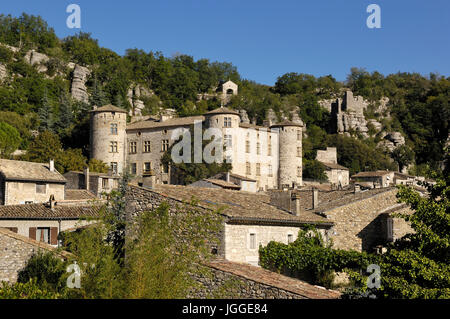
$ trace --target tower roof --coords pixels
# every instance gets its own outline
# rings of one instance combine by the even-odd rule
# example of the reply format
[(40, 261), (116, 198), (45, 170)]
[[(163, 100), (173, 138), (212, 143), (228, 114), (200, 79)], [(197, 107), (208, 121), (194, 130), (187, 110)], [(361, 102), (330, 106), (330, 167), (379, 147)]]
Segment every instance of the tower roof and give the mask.
[(224, 114), (229, 114), (238, 115), (239, 117), (239, 113), (237, 111), (229, 109), (230, 108), (225, 107), (222, 107), (215, 109), (204, 114), (207, 115)]
[(116, 112), (127, 113), (127, 111), (121, 108), (115, 106), (111, 104), (109, 104), (92, 110), (89, 112)]
[(303, 127), (303, 124), (299, 123), (297, 123), (287, 120), (283, 121), (282, 122), (271, 125), (271, 129), (273, 127), (279, 127), (290, 126)]

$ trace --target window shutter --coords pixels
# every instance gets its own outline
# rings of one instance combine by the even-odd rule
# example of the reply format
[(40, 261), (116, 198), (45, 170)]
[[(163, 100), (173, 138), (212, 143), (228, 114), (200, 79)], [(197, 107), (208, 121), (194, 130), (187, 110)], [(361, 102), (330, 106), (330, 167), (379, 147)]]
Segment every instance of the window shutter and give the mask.
[(58, 229), (58, 227), (51, 227), (50, 236), (50, 241), (51, 245), (57, 245)]
[(36, 240), (36, 227), (30, 227), (29, 230), (29, 238), (32, 239)]

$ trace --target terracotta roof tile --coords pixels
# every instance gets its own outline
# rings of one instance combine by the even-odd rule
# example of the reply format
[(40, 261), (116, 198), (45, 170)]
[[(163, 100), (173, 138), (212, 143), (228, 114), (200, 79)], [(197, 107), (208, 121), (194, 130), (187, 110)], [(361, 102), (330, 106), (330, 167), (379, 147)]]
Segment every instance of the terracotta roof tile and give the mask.
[(263, 284), (279, 288), (301, 296), (308, 299), (337, 299), (341, 296), (340, 292), (326, 289), (323, 287), (316, 286), (294, 278), (289, 277), (258, 267), (247, 264), (219, 260), (209, 262), (207, 266), (247, 279)]
[(65, 192), (65, 200), (89, 200), (96, 199), (96, 197), (94, 194), (87, 190), (70, 189), (66, 189)]
[(127, 113), (127, 111), (126, 110), (115, 106), (110, 104), (103, 106), (90, 111), (91, 112), (114, 112)]
[(14, 205), (0, 206), (0, 219), (59, 219), (57, 218), (66, 219), (78, 219), (82, 217), (97, 217), (102, 206), (98, 205), (68, 206), (56, 203), (54, 208), (52, 209), (45, 204), (36, 204)]
[(196, 188), (183, 186), (165, 185), (158, 185), (154, 188), (150, 189), (144, 188), (149, 191), (158, 193), (167, 197), (182, 201), (189, 201), (194, 198), (199, 200), (199, 206), (214, 210), (223, 207), (222, 213), (233, 221), (238, 222), (284, 223), (299, 225), (307, 223), (328, 224), (332, 224), (332, 222), (312, 212), (305, 211), (300, 214), (300, 216), (296, 216), (284, 210), (278, 208), (270, 204), (270, 197), (266, 194), (253, 193), (222, 189), (206, 188)]

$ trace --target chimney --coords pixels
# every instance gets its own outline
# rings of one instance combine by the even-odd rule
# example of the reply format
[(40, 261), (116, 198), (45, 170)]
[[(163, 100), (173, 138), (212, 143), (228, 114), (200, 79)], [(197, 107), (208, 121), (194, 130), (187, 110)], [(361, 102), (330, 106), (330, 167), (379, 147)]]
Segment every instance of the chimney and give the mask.
[(89, 167), (86, 167), (84, 170), (84, 175), (85, 189), (89, 191), (89, 187), (90, 175)]
[(230, 173), (228, 172), (226, 172), (226, 182), (230, 182)]
[(49, 168), (50, 172), (54, 172), (55, 170), (54, 165), (54, 161), (52, 158), (49, 162)]
[(318, 207), (319, 203), (318, 189), (313, 187), (312, 190), (312, 208), (315, 209)]
[(291, 195), (291, 212), (296, 216), (300, 216), (300, 194), (296, 192), (292, 192)]
[(53, 210), (55, 206), (55, 198), (53, 194), (52, 194), (49, 199), (49, 205), (50, 209), (52, 209)]
[(354, 193), (359, 193), (360, 191), (360, 185), (359, 184), (355, 184), (354, 187)]

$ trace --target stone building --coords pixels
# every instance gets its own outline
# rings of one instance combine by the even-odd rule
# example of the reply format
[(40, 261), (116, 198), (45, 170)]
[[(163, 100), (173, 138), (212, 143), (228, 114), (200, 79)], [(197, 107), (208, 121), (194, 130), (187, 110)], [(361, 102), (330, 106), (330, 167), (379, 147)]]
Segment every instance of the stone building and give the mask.
[[(220, 214), (223, 218), (222, 226), (217, 236), (220, 243), (217, 247), (211, 247), (216, 253), (216, 257), (225, 259), (232, 262), (247, 263), (258, 266), (259, 257), (258, 250), (260, 245), (267, 245), (271, 240), (286, 243), (292, 242), (297, 238), (299, 230), (306, 225), (315, 225), (326, 239), (327, 230), (334, 224), (322, 216), (305, 210), (295, 212), (291, 212), (283, 208), (273, 205), (268, 194), (239, 192), (231, 190), (211, 188), (203, 188), (168, 185), (157, 185), (151, 189), (137, 186), (130, 185), (127, 195), (127, 218), (129, 222), (144, 211), (154, 209), (164, 202), (169, 205), (173, 213), (179, 212), (179, 206), (184, 202), (190, 202), (193, 197), (199, 202), (195, 205), (206, 214), (221, 208)], [(299, 196), (293, 200), (300, 200)], [(299, 207), (304, 205), (298, 204)]]
[(64, 194), (66, 179), (55, 169), (53, 160), (47, 164), (10, 160), (0, 159), (0, 205), (12, 205), (23, 204), (42, 203), (48, 201), (51, 195), (57, 200), (64, 200)]
[(67, 181), (66, 188), (66, 195), (68, 190), (86, 190), (90, 192), (97, 197), (101, 197), (103, 193), (109, 193), (113, 190), (118, 189), (120, 176), (111, 174), (113, 172), (107, 173), (102, 173), (90, 172), (88, 167), (83, 172), (75, 171), (70, 171), (64, 174)]
[[(231, 173), (255, 180), (257, 190), (262, 190), (285, 187), (296, 187), (302, 185), (302, 120), (294, 122), (286, 121), (268, 126), (259, 126), (254, 124), (242, 123), (239, 112), (222, 107), (206, 113), (202, 116), (194, 116), (177, 118), (169, 115), (162, 116), (157, 120), (151, 118), (126, 124), (126, 115), (125, 110), (109, 105), (91, 110), (91, 158), (99, 159), (108, 164), (114, 173), (121, 173), (124, 169), (128, 169), (138, 183), (144, 184), (146, 179), (150, 179), (152, 184), (165, 184), (178, 183), (173, 178), (171, 168), (162, 165), (161, 157), (179, 137), (181, 129), (188, 130), (195, 124), (200, 125), (204, 128), (212, 128), (218, 130), (222, 133), (221, 143), (226, 147), (224, 157), (232, 166)], [(200, 132), (200, 140), (204, 136)]]
[(316, 160), (324, 164), (326, 170), (325, 172), (331, 185), (338, 188), (345, 187), (349, 184), (349, 171), (347, 167), (342, 166), (337, 163), (337, 149), (334, 147), (327, 147), (327, 150), (318, 150), (317, 153)]
[(58, 234), (63, 231), (85, 225), (89, 223), (88, 221), (79, 221), (83, 217), (96, 217), (102, 205), (95, 205), (91, 203), (87, 203), (86, 200), (62, 201), (59, 202), (51, 200), (47, 203), (20, 205), (0, 206), (0, 228), (6, 228), (13, 232), (37, 241), (43, 242), (49, 245), (58, 246)]
[(394, 184), (394, 171), (386, 171), (380, 170), (378, 171), (372, 171), (360, 172), (356, 174), (351, 176), (352, 180), (364, 187), (373, 188), (388, 187)]

